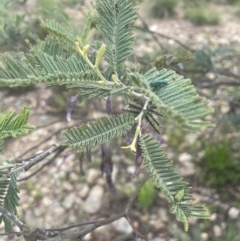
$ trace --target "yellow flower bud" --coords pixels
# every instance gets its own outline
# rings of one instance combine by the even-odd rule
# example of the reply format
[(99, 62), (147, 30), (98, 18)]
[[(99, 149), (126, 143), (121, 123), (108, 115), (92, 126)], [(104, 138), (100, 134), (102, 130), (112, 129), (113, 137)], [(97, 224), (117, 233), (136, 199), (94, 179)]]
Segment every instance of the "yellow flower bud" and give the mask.
[(95, 67), (99, 67), (98, 66), (106, 50), (106, 45), (104, 44), (103, 43), (99, 50), (96, 57), (95, 63)]

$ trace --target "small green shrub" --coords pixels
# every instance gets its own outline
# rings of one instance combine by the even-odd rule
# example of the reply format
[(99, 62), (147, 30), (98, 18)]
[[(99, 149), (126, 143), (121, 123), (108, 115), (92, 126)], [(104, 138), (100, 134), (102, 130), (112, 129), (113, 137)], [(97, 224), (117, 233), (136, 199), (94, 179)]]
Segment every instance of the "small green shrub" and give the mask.
[(148, 7), (147, 7), (151, 15), (155, 17), (162, 18), (170, 16), (174, 14), (174, 11), (176, 7), (179, 2), (179, 0), (153, 0), (151, 1), (146, 1)]
[(229, 4), (240, 4), (240, 0), (226, 0), (226, 3)]
[(237, 5), (236, 3), (236, 12), (235, 12), (238, 17), (240, 17), (240, 1)]
[(145, 208), (150, 207), (153, 203), (155, 194), (156, 194), (155, 188), (153, 184), (149, 179), (143, 186), (140, 191), (138, 195), (138, 202), (141, 206)]
[(213, 241), (238, 241), (240, 240), (239, 227), (237, 227), (237, 225), (232, 224), (228, 224), (227, 227), (224, 232), (222, 236), (214, 239)]
[(175, 237), (179, 239), (177, 240), (184, 241), (203, 241), (203, 239), (201, 237), (201, 228), (199, 227), (195, 227), (191, 229), (189, 233), (184, 232), (180, 229), (176, 227), (171, 227), (169, 231), (170, 231), (170, 233)]
[(219, 187), (226, 184), (233, 184), (237, 183), (240, 179), (239, 173), (240, 169), (239, 164), (234, 157), (232, 149), (231, 142), (226, 140), (219, 143), (214, 142), (207, 145), (205, 149), (205, 154), (201, 163), (201, 168), (198, 173), (198, 175), (203, 182), (207, 183), (207, 185), (215, 187)]
[(188, 7), (186, 10), (185, 15), (186, 19), (190, 20), (193, 24), (198, 25), (218, 25), (220, 22), (220, 17), (218, 13), (212, 9), (207, 7), (207, 5), (203, 4), (199, 4), (198, 6), (194, 7)]

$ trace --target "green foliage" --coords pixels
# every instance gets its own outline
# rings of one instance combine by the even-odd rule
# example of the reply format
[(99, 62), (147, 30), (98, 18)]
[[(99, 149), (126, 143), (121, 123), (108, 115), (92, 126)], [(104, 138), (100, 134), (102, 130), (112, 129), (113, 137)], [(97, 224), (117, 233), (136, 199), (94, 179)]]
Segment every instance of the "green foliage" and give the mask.
[(144, 8), (147, 8), (151, 15), (152, 16), (156, 17), (161, 18), (167, 17), (173, 15), (176, 8), (179, 2), (179, 0), (152, 0), (149, 2), (150, 1), (146, 1), (146, 7)]
[(65, 133), (68, 140), (67, 145), (73, 149), (77, 151), (85, 151), (86, 147), (90, 148), (98, 144), (102, 144), (108, 142), (112, 139), (116, 137), (124, 135), (132, 126), (135, 122), (134, 115), (124, 114), (123, 115), (106, 117), (99, 119), (96, 121), (83, 124), (76, 128), (72, 129)]
[(35, 127), (32, 126), (27, 124), (28, 119), (29, 115), (30, 107), (25, 107), (22, 112), (18, 115), (17, 116), (14, 112), (8, 113), (0, 113), (0, 139), (2, 140), (8, 137), (17, 137), (22, 135), (26, 135), (26, 134)]
[(162, 148), (160, 148), (159, 143), (155, 139), (150, 136), (145, 135), (140, 137), (140, 145), (143, 152), (144, 162), (144, 166), (147, 167), (149, 173), (157, 187), (161, 189), (162, 193), (167, 197), (168, 201), (172, 203), (172, 212), (176, 214), (177, 220), (184, 223), (184, 228), (187, 232), (188, 228), (188, 224), (187, 217), (192, 216), (200, 218), (208, 218), (208, 212), (206, 208), (200, 204), (196, 206), (192, 204), (193, 196), (188, 193), (188, 183), (184, 182), (177, 172), (173, 169), (173, 162), (167, 158)]
[(84, 1), (86, 0), (63, 0), (62, 2), (68, 6), (72, 7), (76, 5), (77, 4), (84, 4)]
[(26, 38), (34, 42), (38, 41), (41, 36), (45, 35), (44, 31), (39, 28), (39, 18), (46, 19), (54, 19), (59, 22), (70, 28), (69, 23), (68, 15), (62, 10), (63, 8), (58, 1), (52, 0), (37, 0), (37, 8), (31, 9), (31, 16), (26, 20), (27, 17), (29, 17), (29, 14), (22, 14), (17, 11), (13, 13), (8, 6), (13, 5), (15, 10), (22, 1), (12, 0), (2, 0), (0, 3), (0, 45), (6, 45), (12, 48), (22, 49), (25, 44), (24, 42)]
[(199, 227), (195, 227), (190, 230), (190, 233), (183, 232), (182, 230), (176, 227), (172, 228), (170, 229), (170, 233), (173, 235), (181, 241), (204, 241), (201, 236), (201, 229)]
[(226, 0), (226, 3), (231, 4), (239, 4), (240, 2), (240, 0)]
[(67, 28), (62, 26), (52, 19), (44, 21), (41, 21), (41, 27), (48, 31), (49, 33), (49, 35), (47, 35), (53, 39), (55, 44), (56, 44), (56, 42), (61, 44), (62, 47), (67, 48), (65, 47), (73, 48), (76, 40), (76, 35), (74, 35), (74, 31), (72, 29), (72, 32), (68, 29)]
[(139, 203), (141, 207), (147, 208), (151, 206), (153, 204), (156, 191), (152, 181), (149, 180), (145, 182), (138, 195), (138, 203)]
[(55, 19), (55, 20), (65, 24), (68, 24), (68, 15), (64, 12), (62, 7), (60, 6), (56, 0), (37, 0), (39, 7), (39, 8), (37, 11), (37, 12), (41, 17), (46, 19), (47, 18)]
[(195, 65), (195, 67), (202, 68), (207, 70), (211, 70), (213, 67), (212, 59), (213, 53), (209, 48), (202, 48), (204, 49), (197, 50), (194, 56), (194, 59), (192, 63), (191, 64)]
[(25, 33), (27, 29), (24, 25), (23, 22), (25, 18), (25, 14), (11, 14), (8, 10), (8, 8), (9, 4), (13, 1), (7, 0), (5, 1), (1, 1), (0, 4), (0, 45), (6, 44), (11, 46), (20, 38), (25, 35)]
[(105, 58), (108, 63), (111, 70), (114, 74), (120, 73), (123, 68), (123, 64), (127, 59), (132, 52), (133, 38), (131, 35), (132, 26), (137, 17), (137, 12), (133, 5), (131, 1), (124, 0), (120, 1), (112, 0), (105, 1), (97, 0), (96, 3), (96, 7), (98, 14), (96, 21), (97, 27), (99, 31), (103, 34), (107, 47)]
[(198, 175), (200, 179), (204, 181), (207, 185), (220, 188), (226, 184), (234, 184), (240, 181), (239, 172), (240, 170), (239, 163), (234, 156), (234, 152), (232, 148), (232, 144), (229, 140), (225, 140), (220, 142), (213, 142), (208, 144), (205, 148), (205, 153), (200, 164), (200, 167)]
[(239, 226), (235, 224), (231, 224), (229, 222), (226, 228), (223, 233), (224, 234), (220, 236), (222, 237), (214, 238), (213, 241), (238, 241), (240, 238), (239, 230)]
[(198, 25), (218, 25), (220, 22), (220, 16), (217, 11), (208, 7), (207, 5), (203, 4), (202, 4), (195, 7), (190, 7), (186, 8), (185, 17), (193, 23), (193, 24)]
[[(18, 205), (18, 200), (19, 200), (18, 196), (17, 179), (19, 172), (14, 173), (9, 176), (5, 175), (14, 168), (16, 167), (16, 163), (7, 162), (2, 166), (0, 166), (0, 206), (2, 206), (8, 211), (12, 214), (16, 216), (17, 214), (16, 206)], [(33, 129), (33, 126), (27, 124), (28, 119), (29, 115), (30, 107), (25, 107), (21, 113), (17, 115), (13, 112), (9, 113), (0, 113), (0, 154), (3, 149), (3, 142), (5, 138), (10, 137), (18, 137), (24, 135), (26, 135), (29, 131)], [(11, 222), (4, 216), (0, 216), (0, 223), (4, 222), (5, 227), (5, 231), (7, 232), (11, 231), (12, 227)]]
[(208, 107), (208, 101), (196, 94), (196, 90), (189, 79), (185, 79), (181, 76), (177, 74), (173, 71), (168, 71), (165, 69), (158, 71), (154, 68), (151, 68), (144, 76), (147, 82), (151, 81), (153, 79), (159, 78), (163, 80), (167, 83), (164, 87), (160, 86), (156, 86), (149, 94), (149, 90), (142, 90), (150, 97), (155, 105), (158, 103), (158, 108), (161, 109), (162, 116), (167, 116), (176, 123), (181, 126), (188, 129), (195, 130), (200, 130), (206, 128), (207, 126), (211, 126), (211, 123), (207, 121), (203, 121), (202, 118), (208, 114), (212, 113), (212, 109)]
[[(136, 68), (135, 72), (125, 68), (124, 63), (132, 53), (133, 38), (132, 33), (132, 27), (137, 17), (137, 12), (133, 2), (129, 0), (107, 0), (103, 1), (97, 0), (94, 6), (97, 11), (96, 25), (102, 35), (104, 43), (96, 42), (90, 46), (85, 44), (89, 38), (92, 18), (90, 13), (81, 36), (61, 26), (53, 20), (42, 21), (42, 27), (49, 32), (48, 38), (34, 46), (30, 46), (30, 51), (16, 59), (8, 54), (2, 56), (0, 68), (0, 85), (10, 87), (31, 85), (42, 82), (49, 86), (58, 85), (64, 85), (68, 88), (74, 88), (74, 92), (78, 95), (86, 95), (89, 99), (93, 98), (124, 94), (126, 98), (127, 109), (130, 113), (113, 116), (103, 117), (68, 130), (65, 134), (66, 140), (60, 144), (69, 147), (78, 152), (88, 150), (93, 146), (109, 142), (114, 138), (125, 135), (130, 129), (134, 129), (135, 133), (131, 144), (121, 148), (129, 149), (144, 158), (144, 164), (157, 187), (159, 187), (163, 193), (172, 204), (172, 212), (176, 214), (177, 220), (183, 222), (185, 230), (189, 229), (187, 217), (208, 218), (208, 212), (204, 206), (192, 204), (193, 197), (189, 192), (189, 186), (174, 169), (172, 161), (168, 159), (157, 141), (153, 137), (144, 134), (143, 121), (149, 123), (156, 132), (160, 133), (160, 123), (174, 121), (178, 126), (190, 130), (200, 130), (212, 126), (211, 122), (203, 119), (213, 111), (208, 105), (208, 101), (198, 95), (190, 80), (186, 79), (174, 72), (164, 69), (159, 71), (155, 68), (150, 69), (144, 74), (140, 74), (140, 69)], [(13, 132), (16, 135), (26, 133), (26, 121), (28, 116), (25, 116), (24, 120), (16, 126), (22, 130)], [(150, 197), (148, 201), (144, 200), (144, 205), (150, 204)], [(148, 186), (149, 196), (153, 189)], [(106, 60), (102, 68), (102, 58)], [(112, 164), (107, 159), (109, 167)]]
[[(181, 145), (181, 143), (185, 142), (184, 141), (184, 138), (185, 134), (183, 129), (181, 128), (175, 128), (174, 127), (171, 123), (169, 123), (169, 124), (166, 128), (166, 133), (168, 137), (168, 142), (169, 146), (171, 146), (173, 148), (177, 148), (179, 149)], [(174, 131), (173, 132), (173, 127), (174, 129)]]
[[(1, 178), (0, 183), (1, 189), (5, 190), (3, 192), (1, 191), (0, 205), (4, 207), (4, 208), (12, 214), (16, 216), (17, 215), (17, 211), (16, 207), (18, 204), (19, 197), (18, 196), (19, 191), (17, 185), (17, 179), (18, 173), (15, 173), (9, 178), (0, 177)], [(5, 232), (10, 232), (12, 229), (12, 225), (10, 220), (5, 217), (6, 216), (1, 215), (0, 218), (0, 223), (4, 222), (5, 228)]]

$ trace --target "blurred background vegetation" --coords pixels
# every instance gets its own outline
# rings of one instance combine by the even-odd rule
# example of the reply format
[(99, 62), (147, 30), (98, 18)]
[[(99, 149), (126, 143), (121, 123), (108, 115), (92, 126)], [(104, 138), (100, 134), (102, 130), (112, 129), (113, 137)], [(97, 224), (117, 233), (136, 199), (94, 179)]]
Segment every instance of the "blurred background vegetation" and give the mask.
[[(154, 65), (159, 69), (164, 68), (172, 69), (184, 76), (191, 79), (199, 94), (209, 99), (211, 104), (215, 109), (215, 113), (209, 118), (216, 123), (215, 128), (199, 133), (188, 133), (183, 130), (175, 128), (170, 121), (162, 124), (162, 135), (157, 137), (165, 147), (168, 153), (175, 162), (178, 169), (193, 186), (193, 191), (200, 200), (209, 206), (211, 213), (211, 221), (191, 221), (190, 233), (184, 233), (172, 220), (164, 223), (164, 226), (149, 226), (147, 219), (139, 218), (144, 224), (147, 232), (151, 233), (150, 240), (158, 236), (168, 240), (195, 241), (209, 240), (236, 241), (240, 240), (240, 219), (239, 214), (234, 216), (229, 210), (240, 210), (240, 161), (239, 140), (240, 108), (240, 53), (239, 23), (240, 19), (240, 0), (142, 0), (139, 6), (140, 20), (137, 21), (135, 34), (137, 46), (134, 50), (135, 56), (130, 59), (128, 64), (131, 69), (138, 61), (143, 71)], [(30, 0), (20, 1), (0, 0), (0, 52), (10, 51), (17, 58), (20, 51), (27, 51), (27, 45), (36, 43), (47, 35), (40, 27), (40, 19), (53, 19), (74, 31), (80, 31), (86, 18), (90, 3), (83, 0)], [(139, 194), (136, 207), (140, 214), (150, 216), (157, 213), (159, 208), (167, 207), (167, 202), (161, 199), (161, 195), (150, 181), (145, 183)], [(53, 92), (47, 97), (46, 102), (50, 110), (57, 116), (64, 118), (70, 93), (60, 88), (54, 88)], [(121, 201), (129, 197), (133, 188), (129, 177), (124, 179), (125, 185), (120, 185)], [(36, 198), (35, 202), (40, 203), (44, 195), (40, 188), (36, 188), (29, 180), (24, 187), (29, 193), (33, 192)], [(105, 101), (99, 103), (92, 101), (89, 109), (93, 119), (95, 110), (105, 113)], [(75, 109), (80, 109), (81, 116), (86, 117), (86, 101), (83, 97), (76, 105)], [(95, 168), (99, 162), (96, 157), (96, 162), (85, 164), (86, 173), (88, 168)], [(68, 180), (70, 174), (67, 171), (58, 179), (63, 182)], [(16, 96), (16, 91), (1, 89), (0, 90), (11, 96)], [(127, 169), (126, 163), (117, 162), (116, 164), (120, 170)], [(222, 31), (225, 26), (239, 28), (230, 32)], [(113, 100), (114, 112), (121, 111), (118, 107), (117, 100)], [(100, 39), (99, 34), (93, 34), (92, 38)], [(23, 95), (29, 90), (20, 90)], [(134, 240), (125, 238), (117, 240)], [(0, 104), (1, 109), (7, 108)], [(76, 16), (77, 10), (80, 17)], [(76, 9), (73, 13), (71, 9)], [(41, 101), (41, 96), (37, 97)], [(108, 240), (103, 238), (98, 240)], [(125, 172), (121, 171), (119, 175)]]

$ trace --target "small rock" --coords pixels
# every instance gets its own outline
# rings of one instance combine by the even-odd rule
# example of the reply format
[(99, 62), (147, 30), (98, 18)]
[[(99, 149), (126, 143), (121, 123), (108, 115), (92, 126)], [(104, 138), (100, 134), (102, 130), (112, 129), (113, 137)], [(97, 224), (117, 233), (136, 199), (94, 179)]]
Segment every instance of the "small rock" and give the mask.
[(198, 136), (194, 133), (189, 133), (185, 135), (185, 139), (189, 144), (193, 145), (195, 143)]
[(115, 165), (113, 166), (112, 179), (113, 183), (115, 183), (117, 179), (118, 171), (119, 171), (117, 166)]
[(194, 204), (199, 204), (197, 203), (201, 202), (202, 198), (202, 196), (196, 193), (193, 193), (194, 200), (191, 202)]
[(194, 165), (191, 161), (192, 159), (192, 155), (189, 154), (185, 152), (180, 154), (178, 159), (179, 161), (182, 165), (179, 169), (179, 171), (180, 175), (185, 176), (189, 176), (194, 174), (195, 173), (195, 169)]
[(183, 152), (185, 153), (181, 153), (179, 156), (178, 160), (181, 162), (185, 163), (186, 162), (190, 162), (192, 159), (192, 155), (189, 154), (189, 153)]
[(201, 238), (204, 240), (208, 240), (209, 235), (207, 234), (209, 233), (203, 232), (201, 234)]
[(85, 198), (87, 195), (89, 191), (89, 189), (88, 185), (85, 185), (81, 187), (80, 186), (79, 195), (81, 198)]
[(63, 206), (67, 209), (68, 209), (72, 207), (76, 199), (76, 197), (75, 193), (71, 193), (67, 195), (64, 199), (62, 203)]
[(102, 186), (96, 185), (91, 190), (87, 198), (83, 203), (83, 208), (86, 213), (93, 214), (99, 211), (100, 207), (101, 209), (103, 195), (104, 191)]
[(158, 212), (159, 216), (159, 219), (164, 222), (168, 222), (169, 221), (168, 214), (165, 209), (161, 208), (160, 208)]
[(80, 179), (79, 174), (78, 174), (74, 172), (72, 172), (70, 176), (70, 181), (73, 182), (79, 182)]
[(240, 212), (239, 209), (238, 209), (235, 207), (231, 207), (228, 212), (229, 217), (232, 219), (237, 219), (239, 215)]
[(159, 219), (151, 219), (149, 222), (149, 224), (155, 227), (155, 229), (161, 229), (165, 227), (165, 225), (163, 221)]
[(86, 180), (88, 184), (92, 184), (100, 175), (99, 171), (96, 169), (92, 168), (87, 171), (87, 175)]
[(43, 217), (36, 217), (32, 211), (30, 210), (26, 210), (25, 215), (24, 215), (26, 223), (28, 223), (30, 226), (35, 227), (33, 226), (38, 227), (44, 226), (43, 225), (44, 222)]
[(136, 168), (136, 167), (132, 165), (127, 167), (127, 172), (131, 174), (133, 174), (135, 172)]
[(63, 185), (63, 189), (70, 192), (71, 191), (73, 190), (73, 185), (72, 187), (71, 183), (67, 182), (64, 182)]
[(217, 213), (213, 213), (212, 215), (211, 213), (210, 219), (211, 221), (215, 221), (217, 218)]
[(89, 233), (83, 237), (83, 240), (86, 241), (92, 240), (92, 235), (93, 234)]
[(131, 234), (133, 231), (132, 227), (131, 226), (128, 222), (124, 217), (121, 218), (113, 222), (112, 225), (116, 231), (127, 234)]
[(214, 225), (213, 230), (214, 236), (217, 237), (221, 236), (222, 234), (222, 230), (220, 226), (218, 225)]
[(63, 207), (59, 206), (55, 207), (54, 208), (54, 214), (56, 214), (56, 216), (60, 217), (64, 215), (65, 211), (65, 209)]
[(194, 174), (195, 174), (195, 168), (193, 163), (189, 161), (186, 161), (182, 163), (183, 167), (182, 165), (178, 170), (181, 176), (190, 176)]
[(202, 188), (201, 190), (201, 194), (204, 196), (211, 197), (212, 194), (211, 189), (206, 188)]
[(156, 237), (157, 238), (155, 238), (150, 241), (166, 241), (164, 239)]
[(224, 231), (226, 228), (227, 224), (225, 222), (221, 222), (221, 227)]

